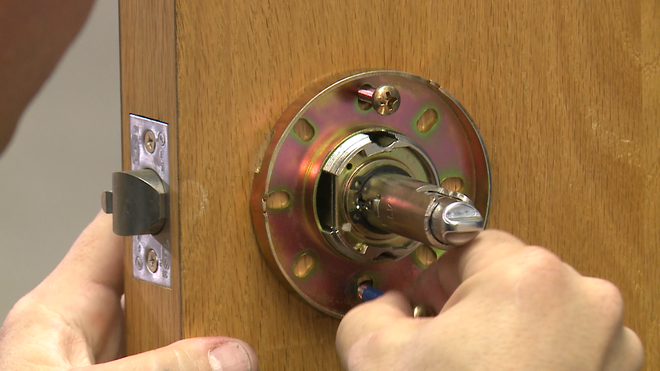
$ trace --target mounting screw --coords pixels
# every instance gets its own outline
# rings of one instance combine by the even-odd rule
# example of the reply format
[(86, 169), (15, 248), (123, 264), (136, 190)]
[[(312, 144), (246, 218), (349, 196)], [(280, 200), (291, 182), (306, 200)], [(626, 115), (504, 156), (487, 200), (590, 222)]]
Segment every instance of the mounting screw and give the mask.
[(149, 130), (145, 133), (144, 140), (144, 145), (147, 152), (151, 153), (155, 152), (156, 140), (154, 133), (150, 130)]
[(413, 317), (415, 318), (426, 317), (433, 317), (437, 315), (431, 306), (427, 304), (422, 304), (414, 307), (413, 313)]
[(384, 85), (377, 88), (374, 88), (368, 85), (365, 85), (358, 90), (358, 101), (370, 104), (380, 115), (390, 115), (397, 111), (400, 105), (400, 95), (398, 91), (394, 86), (388, 85)]
[(363, 255), (366, 254), (367, 251), (369, 247), (367, 244), (360, 242), (353, 247), (353, 248), (361, 254)]
[(156, 253), (153, 249), (150, 249), (147, 254), (147, 266), (148, 270), (152, 273), (155, 273), (158, 269), (158, 264), (159, 262), (158, 257)]

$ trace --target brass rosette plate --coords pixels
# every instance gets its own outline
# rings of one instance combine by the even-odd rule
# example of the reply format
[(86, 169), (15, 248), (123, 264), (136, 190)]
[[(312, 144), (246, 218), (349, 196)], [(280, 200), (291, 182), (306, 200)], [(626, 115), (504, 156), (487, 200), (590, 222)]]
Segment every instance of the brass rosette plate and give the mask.
[[(430, 183), (457, 180), (457, 190), (469, 197), (487, 221), (490, 202), (490, 172), (485, 146), (470, 116), (456, 100), (436, 83), (404, 72), (381, 70), (357, 73), (326, 80), (313, 87), (286, 109), (275, 125), (273, 137), (254, 181), (251, 203), (252, 218), (260, 249), (273, 271), (284, 284), (312, 306), (329, 315), (339, 317), (361, 302), (357, 294), (357, 286), (366, 281), (381, 290), (403, 290), (424, 269), (441, 254), (442, 250), (419, 244), (410, 244), (411, 252), (394, 258), (367, 262), (349, 258), (328, 243), (319, 216), (321, 204), (317, 200), (323, 167), (334, 150), (356, 133), (391, 132), (412, 140), (435, 169), (425, 176)], [(384, 115), (357, 98), (357, 91), (366, 86), (376, 87), (385, 85), (395, 87), (401, 97), (393, 114)], [(348, 173), (359, 171), (358, 166), (351, 164), (344, 170)], [(396, 163), (401, 159), (396, 158), (380, 160)]]

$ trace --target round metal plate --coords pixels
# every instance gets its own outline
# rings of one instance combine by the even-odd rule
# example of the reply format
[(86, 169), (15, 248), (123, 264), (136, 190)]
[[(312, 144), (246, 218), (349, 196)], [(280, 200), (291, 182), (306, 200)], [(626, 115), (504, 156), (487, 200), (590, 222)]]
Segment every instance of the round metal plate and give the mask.
[[(253, 222), (262, 253), (279, 279), (308, 303), (325, 313), (339, 317), (361, 302), (357, 295), (358, 282), (367, 279), (379, 290), (404, 289), (433, 259), (428, 258), (429, 250), (439, 256), (440, 251), (423, 246), (415, 252), (399, 260), (369, 264), (361, 263), (344, 257), (331, 248), (322, 235), (315, 214), (314, 194), (323, 165), (328, 155), (346, 138), (356, 132), (371, 128), (380, 128), (401, 133), (415, 141), (424, 151), (435, 167), (440, 180), (459, 177), (462, 182), (461, 192), (467, 195), (487, 221), (490, 201), (490, 173), (486, 151), (480, 136), (469, 115), (455, 99), (435, 83), (410, 74), (396, 71), (369, 71), (324, 81), (308, 91), (288, 108), (275, 125), (274, 135), (259, 171), (255, 176), (251, 204)], [(357, 91), (365, 85), (376, 86), (393, 85), (400, 93), (400, 107), (393, 114), (384, 116), (358, 102)]]

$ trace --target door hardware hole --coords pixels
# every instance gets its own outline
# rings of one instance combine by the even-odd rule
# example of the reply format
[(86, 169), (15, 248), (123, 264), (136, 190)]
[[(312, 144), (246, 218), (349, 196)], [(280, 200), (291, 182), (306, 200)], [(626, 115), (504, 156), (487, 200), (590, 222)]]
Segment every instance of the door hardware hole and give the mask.
[(350, 163), (348, 164), (347, 164), (346, 168), (347, 170), (351, 170), (353, 167), (354, 166)]
[(310, 122), (303, 118), (298, 120), (293, 129), (294, 134), (304, 142), (309, 142), (315, 135), (315, 129)]
[(450, 177), (443, 179), (441, 183), (441, 187), (452, 191), (459, 192), (463, 189), (464, 182), (463, 181), (460, 177)]
[(386, 148), (393, 144), (393, 143), (397, 142), (397, 137), (394, 135), (387, 132), (374, 132), (368, 134), (371, 141), (375, 143), (381, 147)]
[(396, 256), (393, 254), (388, 252), (384, 252), (373, 258), (372, 262), (380, 262), (394, 260), (396, 259)]
[(312, 271), (316, 265), (314, 257), (308, 253), (302, 253), (298, 258), (294, 264), (293, 271), (294, 275), (298, 278), (304, 278), (308, 276)]
[(418, 119), (416, 125), (418, 131), (423, 134), (427, 133), (437, 125), (439, 115), (436, 110), (431, 107), (423, 112)]
[(290, 197), (289, 193), (283, 190), (278, 190), (268, 194), (266, 201), (267, 208), (271, 210), (281, 210), (286, 209), (289, 205), (291, 201), (291, 197)]
[(370, 110), (372, 106), (372, 104), (368, 102), (360, 101), (358, 101), (358, 106), (361, 110), (366, 111)]
[(374, 282), (373, 283), (373, 279), (370, 275), (364, 274), (357, 279), (357, 286), (366, 285), (373, 286)]
[(420, 263), (423, 267), (427, 267), (436, 260), (438, 256), (436, 255), (435, 251), (426, 245), (421, 245), (416, 249), (415, 254)]
[(332, 174), (322, 171), (318, 184), (315, 197), (317, 217), (322, 229), (326, 231), (332, 231), (334, 223), (335, 204), (332, 196), (334, 193), (334, 177)]

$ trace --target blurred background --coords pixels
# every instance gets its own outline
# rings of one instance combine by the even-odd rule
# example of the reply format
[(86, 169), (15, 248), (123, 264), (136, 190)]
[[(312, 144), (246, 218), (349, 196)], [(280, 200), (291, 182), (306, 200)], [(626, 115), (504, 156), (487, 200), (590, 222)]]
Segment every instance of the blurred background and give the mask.
[(12, 142), (0, 158), (0, 316), (3, 320), (15, 302), (34, 287), (53, 270), (80, 233), (100, 209), (100, 198), (102, 190), (111, 189), (111, 173), (121, 169), (119, 48), (118, 9), (117, 0), (97, 0), (86, 24), (53, 73), (22, 117)]

